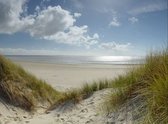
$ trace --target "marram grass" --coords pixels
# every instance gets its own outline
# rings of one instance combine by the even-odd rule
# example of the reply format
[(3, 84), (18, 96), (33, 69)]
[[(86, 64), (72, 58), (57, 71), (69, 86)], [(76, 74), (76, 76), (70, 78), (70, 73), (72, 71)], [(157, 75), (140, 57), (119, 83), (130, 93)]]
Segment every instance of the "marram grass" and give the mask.
[(35, 77), (27, 72), (23, 69), (17, 65), (16, 65), (9, 60), (5, 58), (2, 56), (0, 56), (0, 98), (13, 105), (21, 107), (27, 110), (31, 110), (38, 104), (51, 104), (56, 101), (60, 97), (60, 93), (55, 90), (49, 85), (44, 81), (40, 80), (39, 80)]
[(141, 66), (130, 71), (127, 75), (123, 76), (120, 76), (113, 81), (112, 86), (116, 92), (114, 92), (108, 97), (106, 101), (107, 109), (108, 112), (112, 112), (112, 111), (117, 109), (121, 106), (134, 99), (139, 98), (141, 103), (139, 107), (145, 110), (140, 110), (144, 112), (140, 114), (144, 115), (143, 116), (143, 120), (139, 123), (150, 124), (167, 124), (168, 122), (168, 51), (166, 50), (162, 52), (160, 52), (152, 53), (146, 57), (145, 65), (141, 65)]
[(108, 83), (112, 83), (110, 81), (106, 80), (101, 80), (97, 82), (96, 81), (90, 84), (86, 83), (80, 88), (76, 89), (72, 89), (68, 91), (62, 93), (61, 97), (52, 105), (46, 110), (49, 111), (50, 111), (58, 107), (58, 106), (70, 101), (71, 102), (74, 104), (76, 104), (80, 102), (80, 101), (85, 99), (89, 97), (96, 91), (104, 89), (109, 87), (110, 84)]

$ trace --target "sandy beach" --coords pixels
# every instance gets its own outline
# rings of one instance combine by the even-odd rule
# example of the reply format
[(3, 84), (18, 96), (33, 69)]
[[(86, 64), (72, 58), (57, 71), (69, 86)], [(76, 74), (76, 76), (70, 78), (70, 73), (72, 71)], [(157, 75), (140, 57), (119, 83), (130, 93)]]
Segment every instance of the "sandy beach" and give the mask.
[(71, 88), (78, 88), (87, 82), (88, 83), (93, 83), (93, 81), (97, 81), (103, 79), (112, 79), (121, 74), (123, 74), (132, 66), (130, 65), (114, 65), (94, 64), (57, 64), (39, 63), (31, 62), (15, 61), (15, 63), (21, 66), (26, 70), (34, 75), (38, 78), (44, 80), (48, 83), (55, 88), (59, 90), (63, 90)]

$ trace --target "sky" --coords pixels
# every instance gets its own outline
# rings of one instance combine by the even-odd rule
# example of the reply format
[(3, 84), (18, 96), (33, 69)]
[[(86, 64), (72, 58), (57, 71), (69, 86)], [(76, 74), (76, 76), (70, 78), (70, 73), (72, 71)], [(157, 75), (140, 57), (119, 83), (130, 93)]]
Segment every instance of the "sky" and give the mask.
[(157, 50), (162, 48), (168, 43), (168, 6), (168, 0), (0, 0), (0, 54), (11, 55), (97, 55), (120, 56), (143, 56), (153, 49)]

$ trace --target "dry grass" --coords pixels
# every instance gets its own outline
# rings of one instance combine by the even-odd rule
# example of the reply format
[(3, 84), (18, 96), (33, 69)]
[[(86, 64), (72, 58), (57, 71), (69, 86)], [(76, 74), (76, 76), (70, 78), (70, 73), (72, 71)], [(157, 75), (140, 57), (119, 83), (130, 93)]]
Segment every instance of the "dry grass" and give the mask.
[(32, 110), (38, 103), (43, 104), (51, 104), (57, 100), (58, 98), (59, 100), (60, 93), (55, 90), (49, 85), (44, 82), (45, 81), (39, 80), (35, 77), (27, 72), (17, 65), (13, 64), (10, 60), (6, 59), (2, 56), (0, 56), (0, 97), (4, 99), (7, 102), (16, 106), (19, 106), (27, 110)]

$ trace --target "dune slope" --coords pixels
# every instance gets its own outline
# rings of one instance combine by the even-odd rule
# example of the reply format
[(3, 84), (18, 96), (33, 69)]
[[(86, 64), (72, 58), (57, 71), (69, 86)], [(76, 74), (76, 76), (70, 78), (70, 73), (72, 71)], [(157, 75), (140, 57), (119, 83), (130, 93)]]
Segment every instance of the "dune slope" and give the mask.
[(58, 92), (52, 88), (52, 87), (41, 80), (39, 80), (35, 77), (27, 72), (17, 65), (13, 64), (10, 60), (7, 59), (2, 56), (0, 56), (0, 98), (6, 102), (11, 104), (17, 106), (21, 107), (27, 110), (31, 110), (38, 104), (43, 104), (48, 105), (53, 103), (59, 96), (59, 92)]

